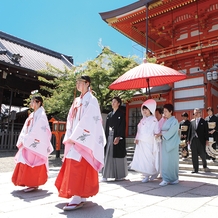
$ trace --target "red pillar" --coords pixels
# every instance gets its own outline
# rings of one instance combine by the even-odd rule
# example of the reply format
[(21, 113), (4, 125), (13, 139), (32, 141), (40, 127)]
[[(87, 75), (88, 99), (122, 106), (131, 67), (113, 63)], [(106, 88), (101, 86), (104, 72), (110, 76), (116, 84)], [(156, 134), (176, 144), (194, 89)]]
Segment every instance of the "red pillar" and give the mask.
[(126, 103), (126, 134), (125, 132), (126, 138), (128, 136), (128, 132), (129, 120), (129, 105), (130, 104)]

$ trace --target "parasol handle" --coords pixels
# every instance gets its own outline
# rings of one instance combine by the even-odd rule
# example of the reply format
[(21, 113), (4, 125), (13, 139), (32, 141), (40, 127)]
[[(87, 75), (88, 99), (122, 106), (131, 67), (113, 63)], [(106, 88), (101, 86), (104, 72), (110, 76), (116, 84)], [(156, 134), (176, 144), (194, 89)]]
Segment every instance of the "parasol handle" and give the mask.
[(148, 84), (148, 88), (149, 98), (151, 98), (150, 88), (149, 79), (150, 78), (146, 78), (147, 84)]

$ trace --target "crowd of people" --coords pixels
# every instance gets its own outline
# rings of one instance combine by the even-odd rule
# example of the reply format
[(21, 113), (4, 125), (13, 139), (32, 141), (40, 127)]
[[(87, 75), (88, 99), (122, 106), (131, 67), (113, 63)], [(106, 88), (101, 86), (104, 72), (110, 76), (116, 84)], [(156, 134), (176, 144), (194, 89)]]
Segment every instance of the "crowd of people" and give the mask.
[[(121, 109), (122, 101), (119, 97), (113, 97), (111, 104), (113, 110), (106, 116), (106, 124), (104, 128), (97, 98), (92, 93), (90, 88), (91, 80), (89, 76), (83, 75), (76, 80), (76, 88), (80, 92), (80, 96), (75, 98), (70, 109), (67, 117), (66, 132), (62, 143), (65, 145), (63, 163), (54, 184), (58, 191), (60, 197), (70, 199), (69, 203), (64, 206), (63, 210), (74, 210), (80, 208), (85, 204), (86, 198), (96, 195), (99, 190), (99, 181), (98, 176), (100, 171), (102, 174), (102, 183), (111, 180), (119, 181), (125, 179), (128, 174), (128, 167), (142, 174), (143, 176), (142, 182), (145, 183), (161, 178), (160, 186), (179, 184), (179, 161), (180, 149), (184, 161), (188, 159), (190, 149), (192, 153), (193, 173), (198, 173), (199, 167), (198, 156), (201, 156), (204, 171), (208, 173), (207, 159), (216, 162), (215, 155), (216, 144), (218, 137), (218, 119), (213, 113), (213, 108), (209, 107), (207, 109), (208, 116), (204, 119), (201, 116), (201, 109), (195, 108), (193, 114), (193, 119), (189, 122), (189, 116), (187, 112), (182, 113), (182, 121), (179, 123), (174, 114), (174, 106), (171, 104), (166, 104), (161, 108), (157, 107), (156, 101), (152, 99), (146, 100), (141, 106), (141, 112), (142, 118), (137, 126), (137, 131), (134, 142), (135, 148), (133, 159), (129, 166), (127, 163), (126, 138), (125, 140), (126, 118), (124, 113)], [(50, 140), (51, 138), (51, 132), (46, 114), (43, 105), (43, 100), (41, 96), (34, 96), (31, 100), (30, 106), (33, 110), (25, 122), (17, 142), (18, 151), (15, 157), (16, 165), (12, 177), (12, 182), (17, 186), (21, 186), (25, 187), (24, 192), (28, 192), (36, 190), (47, 181), (49, 169), (48, 164), (48, 158), (53, 150)]]
[(203, 170), (208, 173), (211, 170), (207, 166), (207, 160), (210, 161), (216, 162), (216, 155), (215, 157), (218, 132), (218, 117), (213, 114), (213, 108), (209, 107), (208, 106), (207, 111), (208, 115), (204, 120), (202, 117), (202, 112), (200, 108), (195, 108), (193, 112), (193, 118), (190, 122), (188, 118), (189, 116), (185, 111), (182, 115), (183, 119), (180, 123), (181, 139), (180, 144), (182, 148), (182, 152), (181, 153), (184, 161), (188, 159), (190, 149), (192, 153), (192, 159), (193, 169), (192, 173), (198, 173), (199, 169), (199, 162), (198, 157), (202, 158)]

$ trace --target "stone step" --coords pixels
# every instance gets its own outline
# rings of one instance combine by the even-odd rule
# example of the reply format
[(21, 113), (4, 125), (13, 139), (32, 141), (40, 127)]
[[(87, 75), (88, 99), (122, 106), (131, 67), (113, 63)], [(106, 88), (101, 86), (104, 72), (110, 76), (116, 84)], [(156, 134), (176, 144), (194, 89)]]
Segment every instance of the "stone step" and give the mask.
[[(134, 149), (127, 149), (127, 156), (132, 157), (133, 157), (134, 153)], [(186, 159), (189, 160), (191, 161), (191, 153), (189, 153), (189, 157)], [(218, 161), (218, 152), (216, 158)], [(201, 161), (201, 159), (199, 156), (199, 161)], [(180, 156), (182, 158), (181, 153)], [(180, 160), (183, 161), (181, 158)]]
[[(200, 169), (199, 173), (195, 174), (193, 174), (191, 173), (193, 169), (192, 161), (191, 156), (192, 153), (190, 149), (189, 152), (189, 156), (187, 159), (183, 160), (181, 154), (181, 147), (179, 151), (178, 151), (180, 155), (179, 164), (179, 175), (182, 176), (198, 177), (205, 178), (218, 178), (218, 162), (207, 161), (207, 165), (211, 172), (204, 172), (202, 168), (202, 162), (200, 156), (199, 159), (199, 165)], [(131, 139), (128, 139), (127, 146), (127, 159), (128, 167), (131, 162), (132, 161), (135, 149), (135, 144), (132, 142), (135, 140)], [(218, 149), (217, 147), (216, 153), (217, 153), (216, 158), (218, 161)]]
[(127, 150), (127, 157), (133, 158), (134, 153), (128, 152)]
[(125, 148), (128, 150), (133, 150), (134, 151), (135, 150), (135, 146), (129, 146)]
[[(214, 171), (208, 172), (204, 172), (203, 169), (200, 169), (198, 173), (192, 173), (192, 170), (183, 169), (179, 169), (179, 176), (195, 177), (198, 178), (205, 178), (218, 179), (218, 172), (212, 172)], [(135, 170), (131, 170), (128, 164), (128, 171), (133, 171)]]
[[(180, 156), (180, 160), (179, 160), (181, 163), (185, 161), (186, 162), (190, 162), (191, 160), (191, 156), (190, 154), (188, 158), (185, 158), (185, 160), (183, 160), (181, 154)], [(127, 156), (131, 158), (133, 158), (134, 153), (135, 152), (131, 150), (127, 150)], [(217, 161), (218, 160), (218, 156), (216, 156)], [(201, 159), (199, 156), (199, 161), (201, 161)], [(216, 166), (216, 163), (215, 164)]]
[[(126, 147), (126, 150), (129, 151), (134, 152), (135, 149), (135, 145), (130, 145)], [(218, 158), (218, 147), (216, 151), (216, 155)], [(190, 149), (189, 151), (189, 155), (193, 154), (192, 153)], [(181, 154), (181, 150), (180, 148), (178, 152)]]
[[(192, 160), (190, 156), (184, 160), (181, 158), (179, 160), (179, 164), (191, 164), (192, 166)], [(207, 160), (207, 165), (210, 166), (217, 166), (218, 169), (218, 163), (217, 159), (214, 163), (212, 160)], [(199, 164), (202, 165), (202, 161), (199, 157)]]
[[(209, 163), (207, 164), (209, 169), (210, 169), (210, 172), (204, 172), (202, 167), (202, 163), (203, 162), (199, 161), (199, 173), (195, 174), (191, 173), (193, 170), (193, 168), (191, 160), (187, 161), (189, 163), (181, 163), (185, 161), (180, 160), (179, 167), (179, 176), (197, 177), (204, 178), (208, 178), (217, 179), (218, 177), (218, 163)], [(129, 166), (132, 160), (132, 158), (127, 158), (127, 162), (128, 166)]]
[[(186, 157), (184, 161), (182, 158), (183, 157), (180, 157), (179, 162), (179, 164), (185, 164), (183, 163), (188, 164), (192, 164), (192, 160), (190, 156), (187, 158)], [(216, 166), (218, 167), (218, 157), (217, 157), (215, 162), (214, 162), (211, 160), (207, 160), (207, 164), (209, 165)], [(127, 159), (132, 160), (133, 158), (134, 153), (132, 153), (128, 151), (127, 152)], [(199, 164), (202, 165), (202, 162), (200, 156), (199, 159)]]
[[(132, 154), (134, 154), (135, 149), (133, 148), (127, 148), (126, 151), (127, 149), (127, 153)], [(192, 154), (189, 150), (189, 157), (191, 157), (191, 153)], [(216, 157), (218, 158), (218, 151)], [(181, 152), (179, 151), (180, 156), (181, 156)]]
[[(216, 156), (218, 156), (218, 147), (216, 150)], [(193, 153), (191, 152), (193, 151), (189, 150), (189, 155)], [(179, 153), (181, 153), (181, 150), (179, 150)]]
[[(182, 169), (187, 169), (192, 170), (193, 167), (192, 162), (190, 159), (185, 161), (184, 162), (181, 158), (179, 161), (179, 168)], [(218, 162), (211, 162), (207, 161), (207, 166), (213, 170), (214, 171), (218, 172)], [(132, 159), (132, 157), (127, 156), (127, 163), (131, 163)], [(199, 166), (202, 166), (202, 161), (199, 161)]]

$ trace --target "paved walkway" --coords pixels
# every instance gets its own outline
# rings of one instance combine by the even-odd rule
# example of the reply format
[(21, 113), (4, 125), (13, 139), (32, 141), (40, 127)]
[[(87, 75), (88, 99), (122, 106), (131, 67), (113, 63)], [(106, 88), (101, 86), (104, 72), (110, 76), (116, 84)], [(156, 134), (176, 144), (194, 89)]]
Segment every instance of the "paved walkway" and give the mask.
[[(61, 160), (54, 157), (54, 155), (50, 157), (50, 171), (49, 178), (46, 184), (40, 187), (38, 191), (27, 193), (22, 192), (23, 188), (14, 186), (11, 182), (11, 177), (14, 165), (9, 162), (13, 161), (13, 155), (6, 154), (1, 153), (0, 158), (0, 218), (12, 218), (16, 217), (29, 218), (59, 218), (63, 217), (72, 218), (110, 218), (114, 217), (131, 218), (143, 218), (145, 217), (154, 218), (158, 217), (163, 218), (181, 218), (179, 217), (195, 218), (216, 217), (218, 213), (218, 179), (213, 179), (186, 177), (180, 177), (180, 183), (176, 185), (170, 185), (163, 187), (159, 187), (160, 180), (156, 180), (152, 182), (144, 183), (141, 182), (141, 174), (131, 171), (125, 181), (100, 183), (100, 188), (99, 192), (96, 196), (89, 198), (83, 208), (73, 211), (64, 212), (62, 208), (68, 201), (67, 199), (59, 198), (54, 183), (55, 179), (60, 168)], [(100, 173), (98, 178), (101, 178)]]

